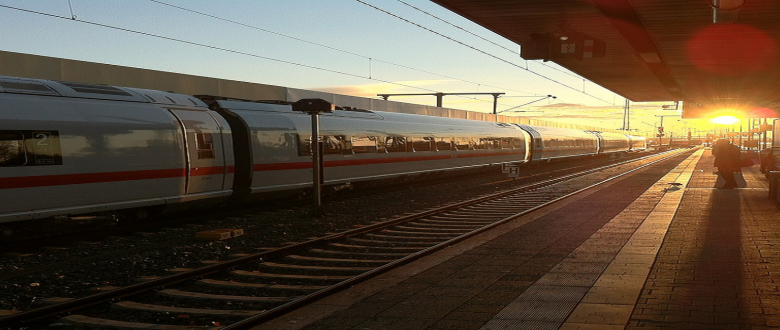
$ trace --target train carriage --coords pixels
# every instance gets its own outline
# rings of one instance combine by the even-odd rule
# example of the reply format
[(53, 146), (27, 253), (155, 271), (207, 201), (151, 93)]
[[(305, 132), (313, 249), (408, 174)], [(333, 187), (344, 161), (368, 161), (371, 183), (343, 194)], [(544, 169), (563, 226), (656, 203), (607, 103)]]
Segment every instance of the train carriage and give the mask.
[(599, 153), (602, 154), (626, 153), (631, 149), (630, 141), (628, 136), (624, 134), (608, 132), (592, 132), (597, 136), (599, 140)]
[(516, 125), (530, 134), (533, 138), (532, 154), (531, 158), (535, 161), (562, 159), (570, 157), (576, 157), (597, 155), (599, 151), (598, 137), (593, 134), (588, 132), (570, 129), (523, 125)]
[(190, 96), (156, 91), (106, 86), (0, 77), (0, 201), (0, 222), (123, 209), (143, 209), (157, 205), (176, 204), (192, 200), (230, 195), (230, 170), (233, 157), (229, 141), (222, 141), (227, 122), (211, 115), (205, 104)]
[[(522, 163), (527, 161), (528, 135), (514, 126), (500, 123), (351, 109), (345, 109), (320, 115), (320, 134), (323, 146), (324, 184), (333, 185), (406, 177), (506, 163)], [(210, 103), (218, 112), (240, 118), (232, 122), (234, 132), (247, 131), (247, 139), (235, 143), (238, 149), (243, 143), (247, 153), (251, 154), (251, 186), (244, 190), (251, 194), (311, 187), (311, 120), (309, 115), (293, 111), (290, 105), (212, 98)], [(241, 191), (240, 183), (236, 182), (236, 189)]]
[(627, 135), (630, 141), (630, 151), (632, 152), (636, 152), (643, 151), (647, 149), (647, 142), (645, 137), (636, 136), (632, 135)]

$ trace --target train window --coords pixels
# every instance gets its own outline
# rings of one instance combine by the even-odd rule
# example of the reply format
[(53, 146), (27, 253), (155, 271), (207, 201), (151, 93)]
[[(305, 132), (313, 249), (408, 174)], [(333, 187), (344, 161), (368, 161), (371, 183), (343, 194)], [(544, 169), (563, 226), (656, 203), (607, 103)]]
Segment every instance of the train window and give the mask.
[(480, 144), (482, 146), (477, 148), (479, 149), (501, 149), (501, 139), (491, 138), (482, 138), (481, 140), (480, 138)]
[(106, 85), (88, 84), (84, 83), (64, 82), (59, 82), (64, 85), (69, 87), (77, 92), (84, 93), (104, 94), (108, 95), (133, 96), (121, 89), (111, 86)]
[(477, 150), (483, 150), (488, 148), (488, 139), (482, 138), (480, 138), (474, 145), (474, 149)]
[(322, 136), (323, 144), (323, 150), (324, 148), (323, 154), (342, 154), (345, 150), (343, 141), (344, 143), (345, 136)]
[(475, 143), (470, 139), (468, 138), (455, 138), (454, 141), (455, 146), (456, 150), (469, 150), (473, 149)]
[(511, 143), (509, 138), (503, 138), (501, 139), (500, 140), (500, 149), (511, 149), (512, 147)]
[(448, 138), (440, 138), (436, 139), (436, 149), (440, 151), (447, 151), (452, 150), (452, 139)]
[(311, 135), (307, 138), (304, 137), (300, 135), (298, 135), (298, 155), (301, 156), (312, 156), (311, 139)]
[(374, 137), (376, 141), (377, 153), (387, 153), (388, 151), (386, 148), (386, 144), (385, 144), (381, 141), (385, 141), (387, 139), (383, 137)]
[(518, 138), (510, 138), (509, 140), (512, 149), (524, 149), (524, 147), (522, 143), (522, 140)]
[(213, 141), (213, 137), (212, 133), (196, 133), (196, 147), (198, 159), (215, 159), (215, 149)]
[(385, 147), (388, 152), (406, 152), (407, 148), (406, 137), (387, 137), (385, 140)]
[(24, 138), (22, 134), (17, 132), (0, 132), (0, 166), (20, 166), (25, 165), (26, 161), (24, 150)]
[(43, 94), (58, 94), (47, 86), (37, 82), (31, 81), (18, 81), (20, 82), (12, 81), (0, 81), (0, 86), (8, 92), (15, 92)]
[(355, 153), (377, 153), (377, 137), (352, 137), (352, 151)]
[(416, 151), (431, 151), (436, 149), (433, 149), (434, 143), (434, 138), (432, 137), (424, 137), (420, 138), (412, 138), (412, 142), (413, 150)]
[(0, 166), (6, 167), (11, 166), (36, 166), (59, 165), (63, 165), (58, 131), (33, 131), (26, 130), (22, 131), (0, 131)]

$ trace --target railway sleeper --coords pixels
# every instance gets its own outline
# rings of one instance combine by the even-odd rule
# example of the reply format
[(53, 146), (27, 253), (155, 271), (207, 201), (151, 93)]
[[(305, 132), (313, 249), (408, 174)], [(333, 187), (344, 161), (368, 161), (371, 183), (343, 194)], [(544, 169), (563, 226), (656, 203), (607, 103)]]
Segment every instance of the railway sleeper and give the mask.
[(470, 231), (464, 231), (455, 233), (451, 232), (441, 233), (437, 232), (432, 229), (428, 229), (427, 231), (405, 231), (385, 230), (378, 234), (372, 234), (373, 237), (394, 237), (398, 238), (419, 239), (429, 240), (432, 239), (438, 239), (438, 240), (455, 238)]
[(417, 226), (422, 227), (435, 228), (435, 230), (446, 229), (458, 230), (459, 229), (466, 230), (470, 230), (484, 225), (484, 223), (465, 224), (461, 221), (449, 221), (447, 222), (439, 220), (424, 219), (413, 222), (406, 223), (412, 227)]
[(523, 209), (514, 205), (509, 205), (507, 206), (489, 206), (471, 209), (471, 211), (475, 211), (482, 217), (488, 216), (489, 217), (495, 217), (506, 216), (520, 212)]
[(480, 219), (483, 213), (477, 212), (463, 212), (463, 210), (457, 210), (451, 212), (443, 213), (427, 217), (427, 219), (432, 219), (436, 220), (438, 219), (448, 221), (454, 221), (458, 220), (478, 222), (485, 222), (481, 220), (474, 220), (476, 219)]
[(134, 322), (110, 320), (106, 319), (91, 317), (83, 315), (70, 315), (62, 318), (63, 323), (72, 324), (81, 327), (100, 329), (154, 329), (177, 330), (216, 330), (222, 327), (193, 326), (173, 325), (166, 325)]
[(299, 297), (264, 297), (235, 295), (225, 295), (196, 292), (186, 291), (171, 289), (166, 289), (158, 292), (157, 294), (167, 297), (185, 299), (212, 300), (236, 302), (259, 303), (275, 303), (275, 304), (288, 302), (298, 298)]
[(394, 259), (404, 257), (409, 253), (397, 252), (362, 252), (342, 250), (311, 249), (309, 252), (315, 254), (333, 256), (355, 256), (364, 257), (387, 258), (392, 258)]
[(439, 242), (448, 238), (453, 238), (459, 236), (450, 234), (446, 235), (436, 235), (433, 233), (428, 233), (428, 236), (418, 235), (414, 235), (411, 233), (398, 233), (398, 235), (391, 235), (369, 234), (364, 235), (368, 237), (389, 240), (404, 240), (412, 242)]
[(140, 311), (151, 313), (174, 313), (181, 314), (204, 315), (237, 316), (235, 317), (246, 317), (258, 314), (262, 312), (261, 310), (235, 310), (213, 309), (193, 308), (158, 305), (139, 303), (128, 301), (123, 301), (112, 304), (112, 308)]
[(364, 245), (377, 246), (404, 247), (411, 248), (416, 248), (423, 249), (432, 246), (435, 242), (407, 241), (403, 241), (399, 239), (378, 239), (354, 238), (350, 238), (347, 240)]
[(319, 275), (323, 274), (334, 275), (355, 275), (374, 269), (374, 267), (339, 267), (316, 265), (318, 266), (306, 265), (294, 265), (271, 262), (264, 262), (260, 265), (260, 269), (264, 269), (274, 273), (287, 274), (314, 274)]
[[(492, 205), (479, 208), (480, 211), (485, 212), (490, 212), (487, 214), (496, 214), (500, 213), (507, 214), (512, 214), (516, 213), (521, 212), (527, 209), (527, 207), (524, 207), (518, 203), (511, 202), (507, 202), (508, 205)], [(535, 206), (539, 204), (537, 204), (530, 204)]]
[(448, 214), (443, 214), (441, 215), (433, 216), (417, 221), (433, 222), (435, 223), (450, 224), (471, 225), (478, 226), (494, 222), (495, 221), (489, 220), (475, 220), (475, 217), (471, 216), (462, 218)]
[(210, 279), (201, 279), (195, 283), (211, 286), (236, 289), (249, 289), (272, 290), (294, 291), (303, 292), (311, 292), (323, 289), (328, 286), (316, 285), (295, 285), (259, 283), (253, 283), (229, 281)]
[(493, 223), (497, 219), (486, 218), (483, 211), (483, 214), (477, 215), (468, 215), (468, 216), (457, 214), (451, 214), (451, 213), (428, 217), (426, 220), (437, 221), (443, 221), (453, 223), (471, 224), (478, 225)]
[(361, 245), (353, 244), (337, 243), (333, 243), (329, 243), (329, 246), (353, 251), (364, 252), (368, 252), (387, 251), (391, 253), (404, 253), (404, 254), (417, 252), (425, 247), (418, 247), (396, 246), (381, 246), (369, 245), (359, 244)]
[(272, 280), (279, 282), (282, 281), (303, 281), (326, 282), (339, 282), (351, 278), (352, 276), (321, 275), (284, 274), (268, 273), (265, 272), (253, 271), (235, 270), (230, 272), (231, 275), (243, 277), (258, 278)]
[[(444, 228), (437, 226), (430, 226), (423, 224), (408, 226), (411, 224), (405, 224), (407, 225), (393, 227), (392, 229), (384, 232), (400, 232), (411, 233), (420, 232), (429, 233), (433, 232), (443, 234), (461, 234), (469, 232), (477, 227), (475, 226), (465, 226), (461, 228)], [(397, 231), (393, 229), (399, 229)]]
[[(396, 258), (388, 259), (376, 259), (330, 258), (312, 256), (296, 255), (289, 255), (284, 258), (286, 260), (307, 265), (314, 265), (318, 264), (338, 266), (358, 266), (369, 265), (380, 266), (396, 260)], [(357, 255), (353, 255), (354, 257), (358, 257)]]

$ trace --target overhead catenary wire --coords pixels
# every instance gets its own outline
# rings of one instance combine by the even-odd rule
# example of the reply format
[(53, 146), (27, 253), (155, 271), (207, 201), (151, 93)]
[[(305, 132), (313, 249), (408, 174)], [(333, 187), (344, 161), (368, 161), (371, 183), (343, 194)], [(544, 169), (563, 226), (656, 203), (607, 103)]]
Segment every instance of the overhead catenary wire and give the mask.
[(520, 69), (527, 71), (546, 80), (547, 80), (564, 87), (578, 92), (609, 104), (610, 102), (599, 97), (573, 87), (561, 82), (528, 69), (522, 66), (497, 56), (453, 38), (417, 23), (390, 12), (361, 0), (354, 0), (360, 3), (391, 16), (413, 25), (439, 36), (471, 49), (478, 52)]
[(437, 91), (429, 89), (375, 78), (370, 78), (361, 75), (330, 69), (289, 61), (274, 58), (226, 48), (170, 37), (152, 33), (134, 30), (85, 20), (74, 17), (68, 17), (21, 8), (0, 4), (0, 8), (4, 8), (14, 10), (55, 18), (68, 20), (90, 25), (156, 38), (190, 45), (215, 50), (217, 50), (267, 60), (307, 68), (358, 78), (367, 79), (390, 84), (433, 92)]
[[(4, 8), (54, 18), (66, 20), (94, 26), (156, 38), (189, 45), (241, 55), (291, 65), (358, 78), (399, 86), (430, 92), (438, 92), (437, 90), (429, 89), (397, 82), (380, 79), (369, 76), (366, 76), (300, 63), (264, 56), (247, 52), (190, 41), (182, 39), (165, 36), (158, 34), (125, 28), (79, 19), (74, 15), (70, 17), (55, 14), (47, 13), (16, 7), (0, 4), (0, 8)], [(485, 100), (481, 100), (474, 98), (468, 98), (483, 102), (488, 102)]]
[(504, 87), (492, 86), (447, 75), (392, 62), (375, 58), (371, 56), (361, 54), (347, 50), (331, 46), (305, 39), (274, 31), (248, 24), (207, 13), (171, 4), (158, 0), (148, 0), (152, 2), (184, 11), (237, 25), (259, 31), (294, 40), (300, 42), (316, 46), (366, 59), (370, 62), (378, 62), (406, 69), (420, 72), (476, 85), (483, 85), (488, 87), (501, 89), (520, 93), (533, 94), (533, 93), (506, 88)]
[[(488, 39), (459, 26), (439, 17), (421, 9), (406, 2), (402, 0), (395, 0), (409, 7), (455, 28), (473, 36), (494, 45), (511, 53), (517, 55), (517, 50), (514, 50), (492, 41)], [(548, 65), (542, 62), (536, 62), (539, 64), (548, 68), (577, 78), (581, 78), (580, 76), (564, 70)]]
[[(71, 16), (69, 17), (5, 5), (0, 5), (0, 7), (54, 18), (65, 19), (95, 26), (117, 30), (172, 41), (215, 50), (223, 51), (281, 63), (343, 75), (371, 80), (414, 89), (432, 92), (438, 92), (434, 90), (402, 83), (375, 78), (371, 73), (370, 67), (368, 77), (362, 75), (305, 64), (270, 57), (238, 50), (210, 45), (182, 39), (170, 37), (159, 34), (129, 29), (81, 19), (78, 19), (71, 9)], [(244, 23), (229, 20), (205, 13), (195, 12), (196, 13), (248, 27), (255, 29), (261, 29)], [(484, 84), (477, 83), (442, 75), (435, 73), (408, 67), (409, 69), (423, 71), (430, 74), (438, 75), (457, 80), (469, 82), (479, 86)], [(325, 47), (362, 57), (362, 55), (343, 50), (333, 47), (317, 44), (322, 47)], [(371, 61), (384, 62), (389, 64), (401, 66), (397, 64), (368, 57), (365, 58), (369, 60), (369, 66), (371, 65)], [(174, 6), (155, 0), (150, 0), (157, 3), (170, 6), (184, 10), (190, 10), (182, 7)], [(316, 44), (306, 40), (290, 36), (282, 35), (304, 42)], [(283, 35), (276, 32), (268, 30), (262, 30), (270, 33)], [(482, 100), (472, 97), (467, 98), (487, 102), (487, 100)]]
[[(531, 94), (535, 96), (540, 94), (533, 93), (479, 83), (412, 67), (383, 60), (315, 42), (262, 28), (233, 20), (179, 6), (171, 4), (158, 0), (149, 0), (149, 1), (181, 10), (223, 21), (249, 28), (302, 42), (351, 55), (367, 59), (369, 64), (369, 72), (368, 77), (372, 80), (371, 65), (373, 61), (379, 62), (407, 69), (425, 73), (472, 84), (479, 86), (483, 85), (487, 87), (495, 88), (522, 93)], [(438, 17), (400, 0), (396, 0), (401, 3), (434, 18), (459, 29), (476, 37), (491, 43), (515, 54), (515, 51), (487, 39)], [(540, 76), (574, 90), (607, 103), (609, 102), (600, 98), (564, 84), (547, 77), (540, 75)], [(545, 64), (541, 65), (557, 71), (579, 78), (581, 77)], [(519, 66), (508, 61), (502, 60), (506, 62), (522, 69), (533, 73), (539, 75), (526, 67)], [(363, 1), (357, 0), (358, 2), (389, 14), (390, 13), (376, 7), (369, 5)], [(463, 97), (466, 98), (480, 100), (475, 97)], [(390, 14), (396, 17), (400, 18), (398, 15)], [(423, 27), (414, 23), (415, 26)], [(404, 21), (411, 22), (402, 18)], [(498, 57), (490, 55), (497, 59)], [(448, 39), (452, 39), (445, 36)], [(475, 47), (469, 47), (475, 49)]]

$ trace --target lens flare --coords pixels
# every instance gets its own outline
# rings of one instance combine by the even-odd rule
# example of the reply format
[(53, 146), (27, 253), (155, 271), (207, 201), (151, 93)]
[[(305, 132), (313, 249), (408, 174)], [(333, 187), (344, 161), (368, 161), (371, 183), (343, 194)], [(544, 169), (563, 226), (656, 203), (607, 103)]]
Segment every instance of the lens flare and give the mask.
[(687, 57), (695, 66), (702, 70), (720, 75), (735, 76), (758, 72), (767, 69), (775, 62), (779, 51), (777, 42), (765, 32), (751, 26), (736, 24), (723, 24), (721, 25), (710, 25), (694, 34), (686, 46)]
[(731, 125), (736, 123), (740, 121), (741, 120), (733, 116), (720, 116), (715, 118), (711, 119), (711, 122), (715, 124), (722, 125)]

